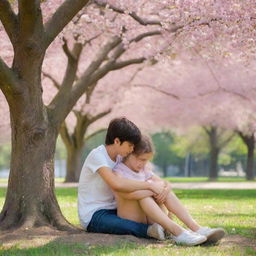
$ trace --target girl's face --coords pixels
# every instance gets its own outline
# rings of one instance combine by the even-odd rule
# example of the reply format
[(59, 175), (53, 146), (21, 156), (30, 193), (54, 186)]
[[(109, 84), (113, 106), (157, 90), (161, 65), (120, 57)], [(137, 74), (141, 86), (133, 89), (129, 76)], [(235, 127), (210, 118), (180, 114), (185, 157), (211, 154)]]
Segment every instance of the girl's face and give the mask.
[(133, 154), (133, 153), (128, 156), (125, 162), (129, 165), (130, 169), (132, 169), (134, 171), (138, 172), (144, 168), (147, 163), (147, 162), (151, 160), (153, 156), (153, 153), (151, 152), (149, 153), (145, 153), (138, 155)]

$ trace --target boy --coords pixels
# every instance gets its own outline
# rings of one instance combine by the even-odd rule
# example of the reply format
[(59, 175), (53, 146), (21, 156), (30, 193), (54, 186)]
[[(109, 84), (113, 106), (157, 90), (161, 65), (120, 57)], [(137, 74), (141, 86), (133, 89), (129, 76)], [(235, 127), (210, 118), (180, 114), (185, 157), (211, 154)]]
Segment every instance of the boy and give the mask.
[(142, 181), (138, 181), (130, 180), (116, 176), (112, 171), (116, 164), (120, 162), (123, 158), (133, 151), (134, 146), (140, 141), (141, 137), (140, 131), (137, 126), (127, 119), (123, 117), (114, 119), (110, 122), (106, 136), (105, 145), (102, 145), (91, 151), (84, 163), (79, 180), (78, 193), (78, 212), (81, 225), (89, 232), (120, 234), (129, 234), (146, 238), (152, 237), (160, 240), (164, 240), (164, 231), (162, 227), (156, 223), (152, 225), (145, 224), (121, 218), (117, 216), (116, 208), (117, 208), (112, 190), (122, 192), (132, 192), (138, 190), (150, 190), (156, 194), (162, 194), (164, 189), (162, 184), (150, 183)]

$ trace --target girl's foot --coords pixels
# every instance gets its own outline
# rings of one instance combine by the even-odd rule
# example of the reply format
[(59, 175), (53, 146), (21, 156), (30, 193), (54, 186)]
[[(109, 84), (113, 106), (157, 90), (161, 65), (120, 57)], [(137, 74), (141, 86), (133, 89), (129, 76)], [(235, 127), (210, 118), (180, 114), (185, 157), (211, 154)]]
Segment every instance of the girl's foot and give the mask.
[(224, 229), (220, 228), (213, 228), (205, 227), (201, 227), (195, 232), (201, 235), (203, 235), (207, 237), (207, 242), (215, 243), (216, 242), (222, 238), (224, 237), (225, 233)]
[(207, 240), (207, 238), (203, 235), (201, 235), (197, 233), (185, 230), (185, 231), (180, 234), (181, 235), (175, 236), (170, 237), (178, 244), (186, 245), (191, 246), (197, 245), (201, 244)]
[(164, 230), (162, 226), (156, 223), (153, 224), (148, 227), (147, 234), (148, 236), (159, 240), (165, 240), (165, 235)]

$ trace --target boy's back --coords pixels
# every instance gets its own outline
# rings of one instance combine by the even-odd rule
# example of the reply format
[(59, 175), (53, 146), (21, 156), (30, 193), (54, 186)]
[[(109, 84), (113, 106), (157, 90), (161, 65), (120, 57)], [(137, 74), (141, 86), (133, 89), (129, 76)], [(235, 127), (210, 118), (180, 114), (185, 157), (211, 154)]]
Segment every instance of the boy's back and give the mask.
[(112, 191), (97, 172), (98, 169), (102, 167), (108, 167), (113, 169), (116, 164), (121, 161), (121, 157), (117, 157), (117, 162), (114, 162), (109, 156), (104, 145), (101, 145), (90, 152), (85, 161), (82, 169), (79, 181), (78, 192), (78, 210), (80, 222), (85, 229), (89, 223), (94, 212), (100, 209), (116, 209), (116, 202)]

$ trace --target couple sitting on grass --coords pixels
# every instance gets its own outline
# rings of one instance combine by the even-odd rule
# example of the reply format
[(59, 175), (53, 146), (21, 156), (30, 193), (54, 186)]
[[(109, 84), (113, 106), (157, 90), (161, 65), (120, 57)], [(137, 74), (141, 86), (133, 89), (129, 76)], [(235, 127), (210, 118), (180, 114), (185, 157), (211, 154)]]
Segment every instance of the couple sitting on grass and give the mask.
[[(160, 240), (169, 239), (173, 240), (178, 244), (190, 245), (191, 246), (201, 244), (205, 242), (216, 242), (223, 237), (225, 233), (222, 228), (212, 228), (200, 226), (192, 217), (173, 192), (170, 183), (163, 180), (152, 172), (147, 164), (153, 156), (153, 151), (152, 144), (149, 138), (142, 136), (140, 130), (132, 122), (125, 118), (116, 118), (110, 122), (106, 136), (105, 144), (98, 147), (91, 151), (85, 161), (81, 172), (78, 190), (78, 209), (80, 222), (83, 227), (89, 232), (116, 234), (122, 235), (126, 234), (144, 238), (154, 238)], [(171, 217), (172, 212), (190, 229), (185, 229), (173, 221)]]

